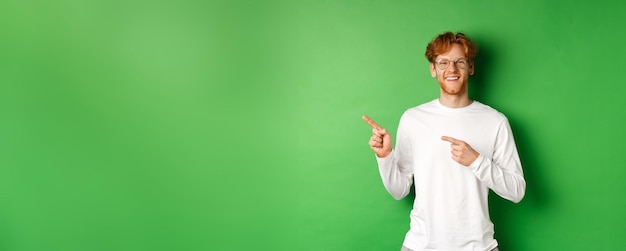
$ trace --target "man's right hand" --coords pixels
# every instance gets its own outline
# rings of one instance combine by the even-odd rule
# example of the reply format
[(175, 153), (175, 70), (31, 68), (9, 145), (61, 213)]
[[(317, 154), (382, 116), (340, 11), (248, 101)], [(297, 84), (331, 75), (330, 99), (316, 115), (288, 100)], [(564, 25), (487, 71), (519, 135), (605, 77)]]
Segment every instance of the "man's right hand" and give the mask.
[(378, 157), (383, 158), (387, 157), (391, 153), (392, 149), (392, 141), (391, 136), (386, 129), (382, 128), (371, 119), (365, 115), (361, 117), (365, 121), (372, 127), (372, 135), (369, 141), (370, 148), (373, 150)]

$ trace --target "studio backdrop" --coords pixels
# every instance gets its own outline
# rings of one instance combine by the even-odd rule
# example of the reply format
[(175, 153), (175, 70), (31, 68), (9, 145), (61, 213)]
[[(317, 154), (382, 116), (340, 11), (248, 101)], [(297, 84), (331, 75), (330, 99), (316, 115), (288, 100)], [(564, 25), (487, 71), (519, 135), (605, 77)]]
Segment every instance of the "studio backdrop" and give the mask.
[(428, 42), (443, 31), (464, 32), (480, 46), (474, 74), (470, 79), (470, 96), (506, 114), (512, 126), (527, 182), (526, 196), (518, 205), (490, 194), (490, 212), (502, 251), (571, 250), (616, 250), (626, 246), (625, 150), (626, 132), (626, 83), (624, 76), (626, 4), (620, 1), (350, 1), (105, 1), (97, 0), (29, 1), (7, 0), (0, 2), (0, 251), (60, 250), (399, 250), (408, 227), (413, 195), (396, 202), (383, 188), (373, 154), (367, 144), (372, 129), (360, 117), (368, 115), (395, 135), (400, 116), (406, 109), (437, 98), (440, 91), (423, 54)]

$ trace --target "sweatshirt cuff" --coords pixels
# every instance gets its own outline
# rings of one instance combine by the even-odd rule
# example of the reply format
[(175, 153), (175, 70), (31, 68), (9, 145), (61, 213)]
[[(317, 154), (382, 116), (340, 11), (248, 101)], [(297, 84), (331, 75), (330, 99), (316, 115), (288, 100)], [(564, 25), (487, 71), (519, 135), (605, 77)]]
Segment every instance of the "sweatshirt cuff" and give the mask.
[(472, 171), (477, 172), (480, 167), (482, 162), (483, 162), (484, 158), (485, 157), (481, 154), (480, 154), (473, 163), (470, 164), (469, 167)]
[(374, 154), (376, 158), (377, 162), (380, 166), (385, 166), (389, 163), (393, 161), (393, 157), (394, 151), (392, 148), (392, 152), (391, 150), (390, 154), (383, 158), (379, 157), (375, 154)]

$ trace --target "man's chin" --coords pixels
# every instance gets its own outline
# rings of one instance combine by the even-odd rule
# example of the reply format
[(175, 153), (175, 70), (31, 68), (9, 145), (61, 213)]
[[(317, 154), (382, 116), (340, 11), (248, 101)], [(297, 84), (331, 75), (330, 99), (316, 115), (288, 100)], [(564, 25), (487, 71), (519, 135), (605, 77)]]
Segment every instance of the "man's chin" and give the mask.
[(456, 88), (442, 87), (441, 90), (442, 92), (447, 94), (450, 95), (461, 95), (463, 93), (462, 88)]

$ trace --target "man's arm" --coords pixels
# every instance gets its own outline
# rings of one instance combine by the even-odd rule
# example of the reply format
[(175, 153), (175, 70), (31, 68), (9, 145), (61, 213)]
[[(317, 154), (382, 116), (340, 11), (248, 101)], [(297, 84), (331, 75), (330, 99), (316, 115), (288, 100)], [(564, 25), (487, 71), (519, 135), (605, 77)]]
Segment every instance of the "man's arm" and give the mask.
[(410, 143), (404, 136), (402, 119), (399, 126), (397, 137), (396, 150), (391, 149), (391, 135), (372, 120), (366, 116), (362, 118), (372, 126), (372, 135), (369, 142), (370, 147), (376, 154), (379, 170), (383, 184), (392, 197), (399, 200), (405, 197), (409, 192), (413, 181), (412, 177), (413, 175), (410, 154), (411, 150)]
[(490, 159), (481, 155), (469, 166), (480, 180), (492, 190), (501, 197), (516, 203), (522, 200), (525, 194), (526, 183), (524, 178), (521, 164), (513, 136), (508, 120), (504, 119), (499, 127), (493, 157)]
[(524, 197), (526, 185), (523, 175), (521, 164), (508, 120), (504, 119), (500, 125), (496, 138), (494, 154), (492, 160), (474, 150), (471, 146), (464, 141), (449, 137), (443, 135), (442, 140), (450, 142), (452, 158), (459, 163), (468, 167), (473, 171), (480, 181), (500, 196), (515, 203), (519, 202)]

